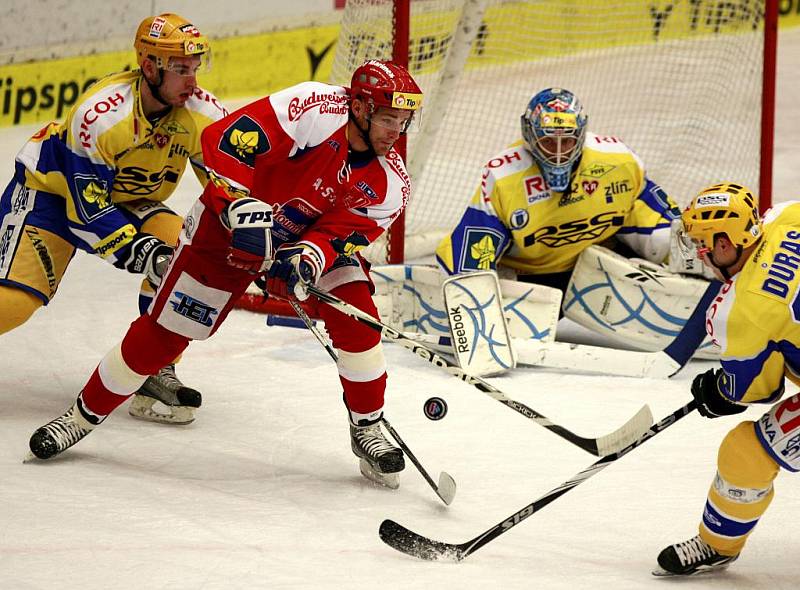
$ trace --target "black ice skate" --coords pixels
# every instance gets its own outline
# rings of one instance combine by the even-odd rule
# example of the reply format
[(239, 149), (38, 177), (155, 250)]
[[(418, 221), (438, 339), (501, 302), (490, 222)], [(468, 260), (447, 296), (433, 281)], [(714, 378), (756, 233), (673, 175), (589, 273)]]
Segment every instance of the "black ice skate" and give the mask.
[(672, 576), (691, 575), (719, 570), (725, 568), (738, 558), (738, 554), (733, 556), (721, 555), (701, 539), (699, 535), (687, 541), (669, 546), (658, 555), (658, 562), (661, 568), (651, 572), (656, 576)]
[(32, 454), (39, 459), (49, 459), (69, 448), (81, 440), (96, 427), (79, 409), (76, 402), (62, 415), (36, 430), (30, 439), (29, 446)]
[(350, 426), (351, 445), (353, 453), (360, 459), (360, 468), (362, 475), (374, 482), (392, 489), (397, 489), (399, 485), (399, 472), (404, 469), (405, 463), (402, 450), (387, 440), (382, 431), (378, 422), (367, 426)]
[(176, 376), (174, 364), (170, 364), (161, 369), (157, 374), (149, 377), (136, 393), (129, 407), (129, 414), (134, 417), (150, 421), (172, 424), (185, 425), (194, 421), (196, 409), (201, 406), (202, 398), (201, 394), (197, 391), (184, 385)]

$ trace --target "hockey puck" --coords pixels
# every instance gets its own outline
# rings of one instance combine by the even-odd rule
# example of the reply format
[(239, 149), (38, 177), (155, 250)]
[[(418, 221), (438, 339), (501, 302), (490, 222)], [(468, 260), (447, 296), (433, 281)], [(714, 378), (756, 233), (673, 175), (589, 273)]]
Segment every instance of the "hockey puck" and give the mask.
[(441, 397), (432, 397), (425, 401), (423, 409), (425, 416), (429, 419), (435, 421), (442, 419), (446, 416), (448, 409), (446, 402)]

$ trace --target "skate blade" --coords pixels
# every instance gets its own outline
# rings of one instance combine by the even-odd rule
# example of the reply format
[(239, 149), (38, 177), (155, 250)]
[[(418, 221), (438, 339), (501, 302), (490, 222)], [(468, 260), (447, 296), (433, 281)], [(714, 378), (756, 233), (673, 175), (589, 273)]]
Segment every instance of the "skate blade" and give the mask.
[(22, 461), (23, 464), (39, 461), (39, 459), (34, 455), (32, 451), (28, 450)]
[(681, 574), (670, 572), (659, 567), (651, 571), (652, 575), (656, 577), (693, 577), (693, 576), (709, 574), (722, 571), (728, 568), (728, 567), (735, 559), (722, 564), (706, 567), (701, 567), (690, 573)]
[(382, 473), (374, 469), (367, 460), (362, 458), (359, 463), (361, 474), (369, 480), (383, 487), (391, 489), (399, 489), (399, 472), (387, 474)]
[(128, 414), (135, 418), (158, 423), (178, 425), (186, 425), (192, 423), (195, 419), (195, 412), (196, 408), (188, 406), (168, 406), (155, 399), (141, 395), (135, 395), (128, 409)]

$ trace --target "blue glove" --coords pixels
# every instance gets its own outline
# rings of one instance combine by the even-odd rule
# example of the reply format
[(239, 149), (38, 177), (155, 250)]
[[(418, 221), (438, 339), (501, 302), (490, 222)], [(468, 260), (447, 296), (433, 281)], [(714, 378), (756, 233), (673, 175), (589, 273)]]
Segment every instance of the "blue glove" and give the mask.
[(286, 299), (306, 300), (309, 296), (307, 289), (308, 285), (314, 285), (320, 273), (321, 264), (315, 252), (309, 248), (301, 246), (293, 246), (286, 248), (281, 248), (275, 254), (275, 259), (268, 271), (267, 276), (266, 288), (270, 295)]
[(263, 273), (268, 267), (273, 255), (271, 237), (271, 228), (273, 224), (272, 211), (272, 206), (262, 201), (250, 197), (246, 197), (230, 202), (219, 215), (224, 226), (231, 231), (231, 243), (228, 249), (227, 261), (232, 266), (258, 274)]

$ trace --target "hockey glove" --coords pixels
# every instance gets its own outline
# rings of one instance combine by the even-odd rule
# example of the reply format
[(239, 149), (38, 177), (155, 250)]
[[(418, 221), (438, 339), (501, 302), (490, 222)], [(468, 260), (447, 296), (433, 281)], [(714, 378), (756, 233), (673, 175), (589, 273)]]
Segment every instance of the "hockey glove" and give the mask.
[(722, 416), (738, 414), (745, 411), (747, 407), (730, 400), (721, 393), (719, 385), (721, 380), (727, 378), (721, 369), (710, 369), (706, 372), (698, 374), (694, 379), (691, 386), (691, 392), (697, 403), (699, 413), (706, 418), (714, 418)]
[(129, 245), (128, 256), (115, 262), (115, 266), (136, 274), (144, 274), (150, 283), (155, 287), (159, 285), (173, 252), (173, 248), (154, 236), (146, 233), (137, 233)]
[(231, 266), (259, 274), (265, 271), (268, 267), (272, 257), (271, 228), (273, 224), (272, 211), (272, 206), (259, 200), (247, 197), (238, 199), (227, 204), (219, 216), (224, 226), (231, 231), (231, 243), (228, 250), (227, 261)]
[(275, 259), (267, 274), (267, 291), (272, 295), (285, 299), (295, 299), (304, 302), (308, 297), (307, 286), (315, 283), (320, 273), (321, 267), (319, 259), (311, 249), (300, 246), (294, 246), (289, 248), (279, 249), (276, 253)]

